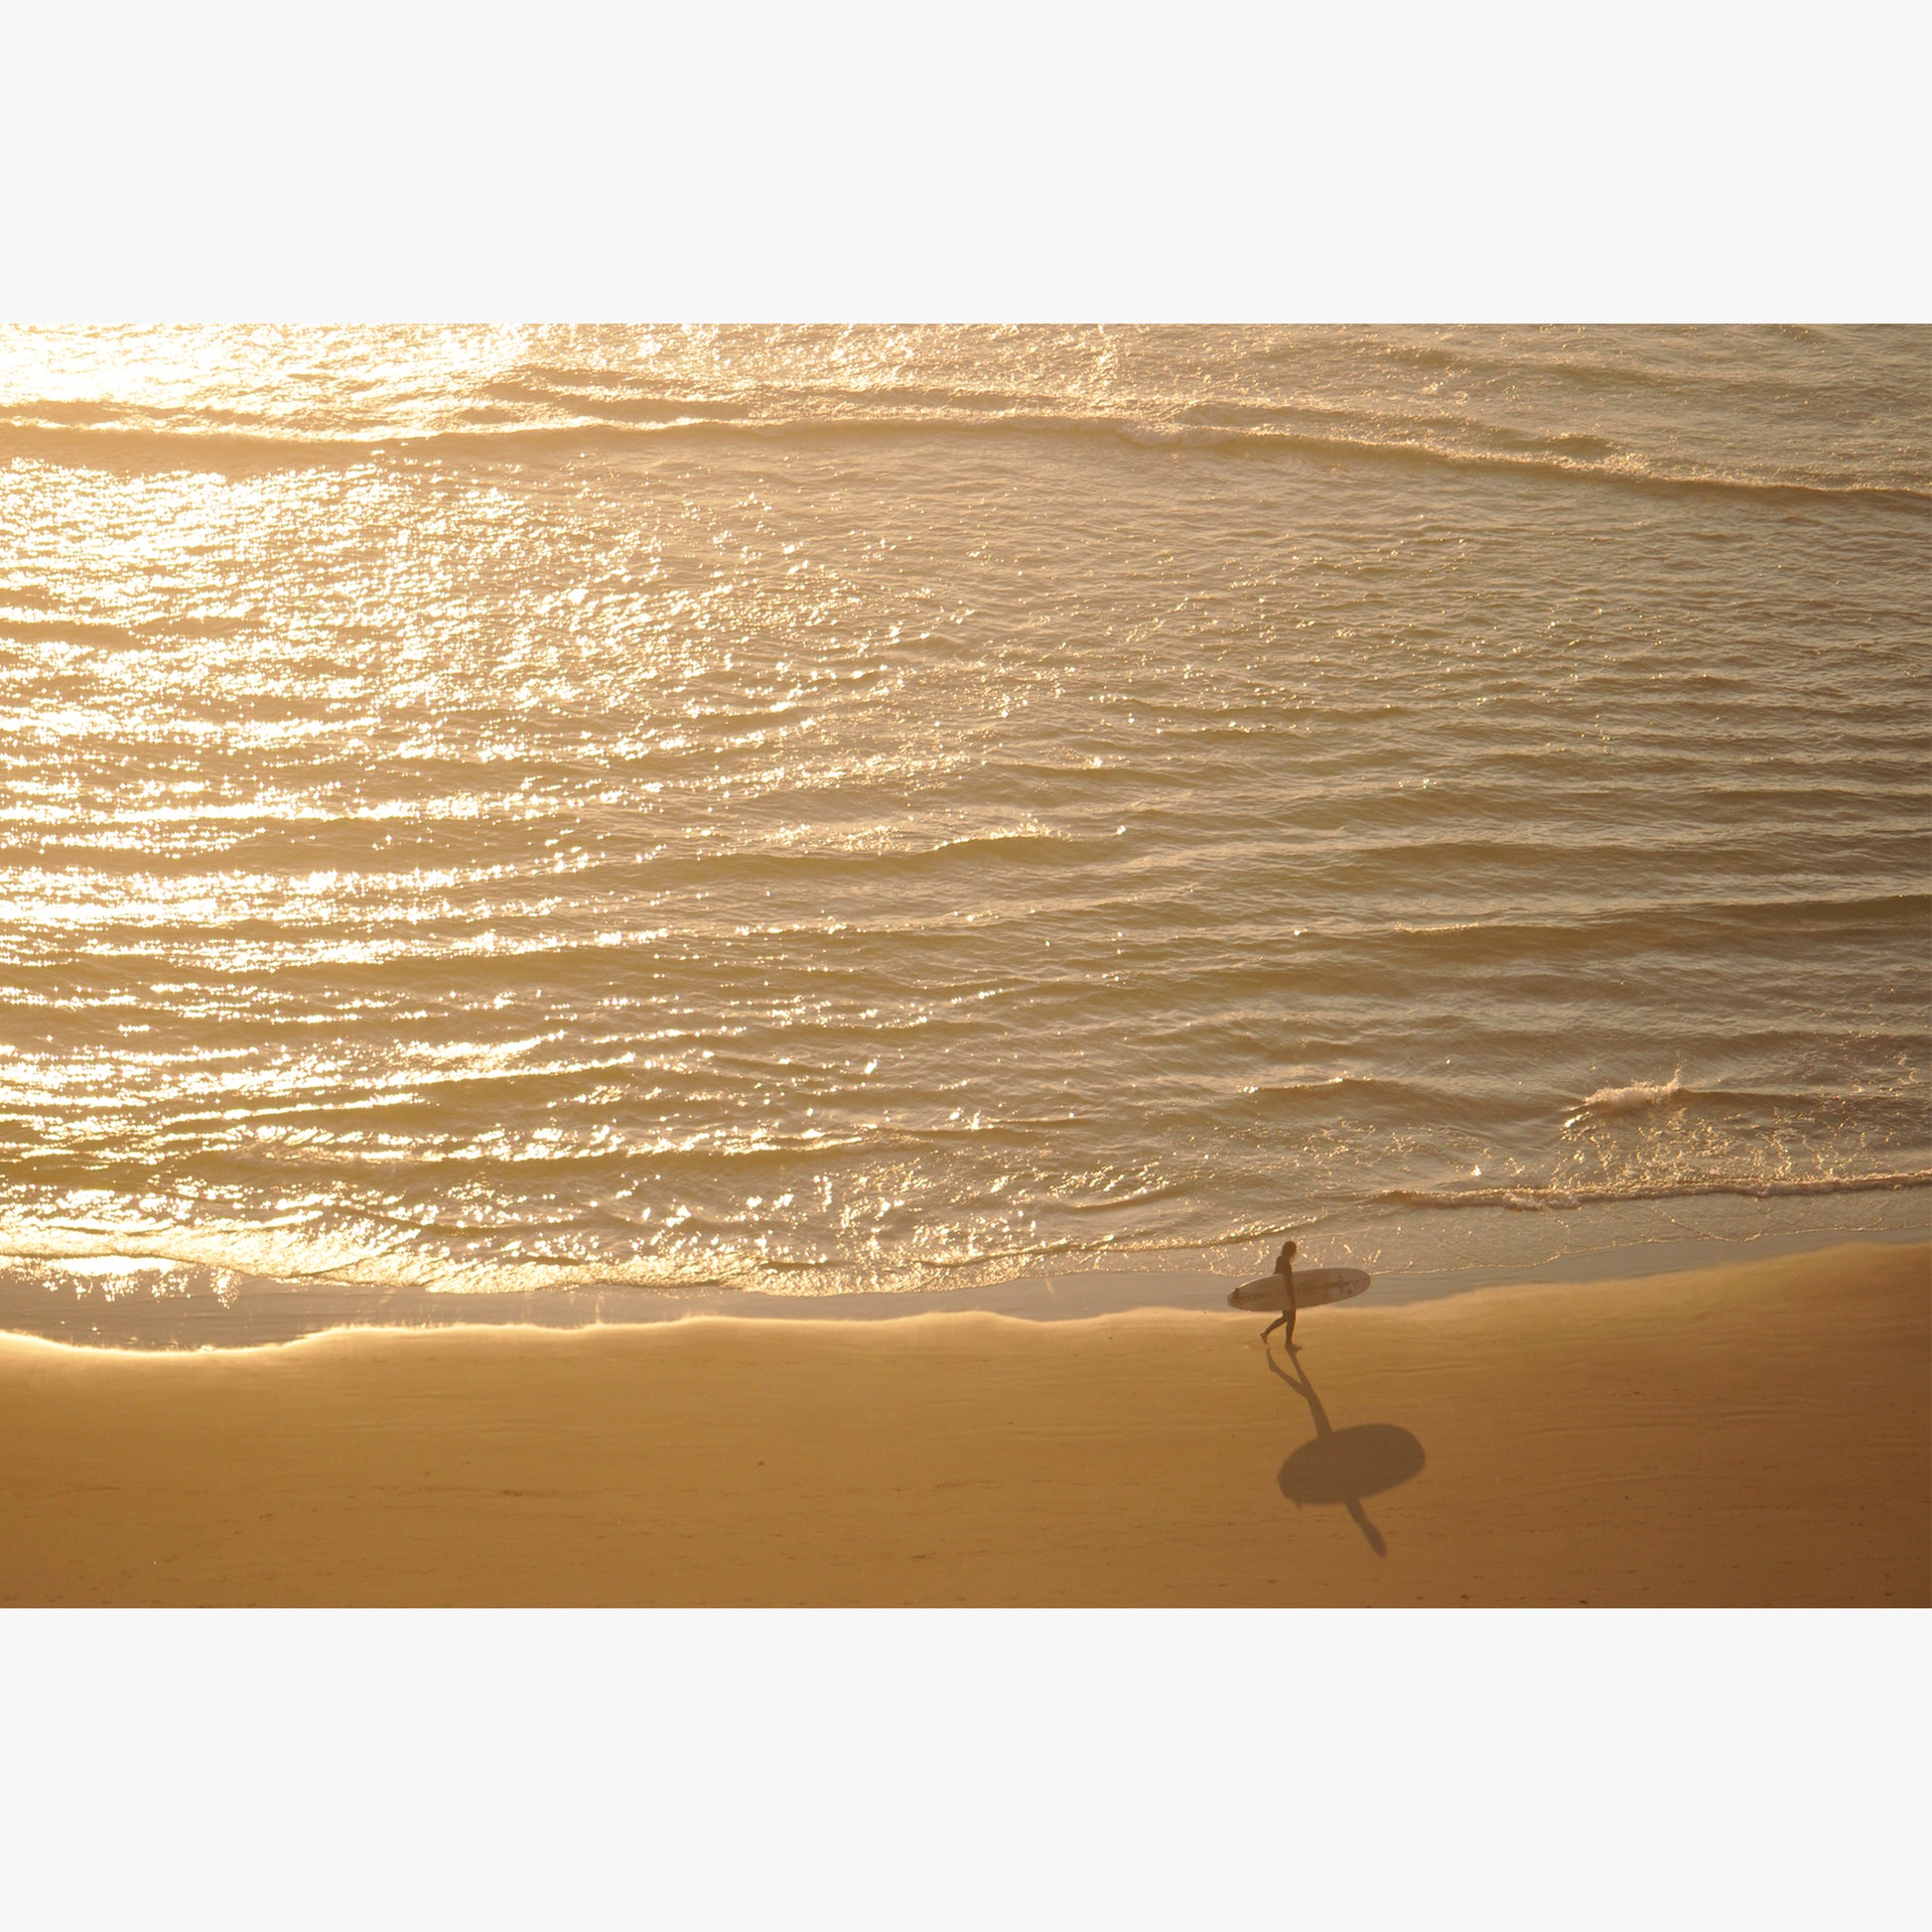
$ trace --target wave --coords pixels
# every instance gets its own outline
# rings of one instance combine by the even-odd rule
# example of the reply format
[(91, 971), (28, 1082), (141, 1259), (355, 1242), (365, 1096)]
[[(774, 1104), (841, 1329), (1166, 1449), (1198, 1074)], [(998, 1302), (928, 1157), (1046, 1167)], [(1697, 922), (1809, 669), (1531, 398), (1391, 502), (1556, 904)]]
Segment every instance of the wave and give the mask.
[(1601, 1088), (1588, 1095), (1581, 1104), (1585, 1110), (1611, 1113), (1623, 1112), (1668, 1105), (1691, 1096), (1675, 1071), (1669, 1081), (1661, 1083), (1636, 1082), (1623, 1087)]
[(162, 424), (115, 419), (84, 423), (38, 420), (18, 414), (0, 424), (0, 457), (146, 470), (359, 466), (382, 460), (508, 460), (608, 446), (621, 449), (678, 438), (911, 437), (941, 434), (1025, 433), (1107, 437), (1142, 446), (1388, 462), (1663, 489), (1728, 492), (1785, 498), (1847, 499), (1921, 509), (1932, 505), (1932, 486), (1904, 481), (1771, 475), (1664, 464), (1634, 452), (1555, 433), (1536, 447), (1477, 447), (1392, 428), (1351, 431), (1100, 411), (1029, 409), (807, 410), (759, 415), (708, 398), (616, 413), (581, 411), (561, 422), (504, 421), (350, 433), (189, 422)]
[(1536, 1185), (1471, 1188), (1390, 1188), (1370, 1196), (1372, 1203), (1435, 1210), (1457, 1210), (1491, 1206), (1518, 1211), (1563, 1211), (1593, 1205), (1714, 1196), (1765, 1199), (1846, 1194), (1932, 1186), (1932, 1168), (1863, 1175), (1771, 1178), (1716, 1177), (1625, 1184)]
[(1647, 952), (1708, 955), (1712, 943), (1772, 936), (1787, 940), (1814, 937), (1846, 939), (1864, 931), (1879, 933), (1922, 929), (1932, 910), (1932, 894), (1908, 891), (1887, 893), (1792, 893), (1784, 896), (1655, 899), (1579, 912), (1572, 918), (1537, 916), (1536, 911), (1424, 925), (1391, 924), (1350, 929), (1335, 921), (1329, 929), (1334, 939), (1350, 945), (1365, 941), (1397, 945), (1424, 958), (1490, 964), (1527, 960), (1538, 963), (1634, 945)]
[(1625, 1086), (1599, 1088), (1586, 1097), (1566, 1120), (1565, 1126), (1575, 1126), (1591, 1114), (1612, 1115), (1682, 1107), (1744, 1108), (1771, 1109), (1801, 1107), (1815, 1108), (1821, 1103), (1876, 1099), (1866, 1089), (1820, 1085), (1809, 1089), (1728, 1087), (1702, 1088), (1686, 1085), (1677, 1071), (1665, 1082), (1635, 1082)]

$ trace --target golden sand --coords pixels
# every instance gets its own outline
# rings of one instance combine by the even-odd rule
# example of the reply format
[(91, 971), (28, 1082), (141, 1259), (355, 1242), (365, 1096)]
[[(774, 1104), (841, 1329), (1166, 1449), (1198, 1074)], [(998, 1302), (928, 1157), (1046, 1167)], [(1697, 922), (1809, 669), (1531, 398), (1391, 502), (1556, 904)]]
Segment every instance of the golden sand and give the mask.
[(209, 1604), (1922, 1604), (1932, 1601), (1932, 1247), (1858, 1246), (1698, 1273), (1576, 1286), (1497, 1289), (1411, 1308), (1343, 1307), (1303, 1315), (1298, 1358), (1261, 1344), (1257, 1316), (1148, 1311), (1061, 1324), (956, 1312), (870, 1323), (703, 1320), (562, 1333), (518, 1328), (341, 1332), (274, 1349), (190, 1355), (107, 1354), (0, 1337), (0, 1599), (10, 1603)]

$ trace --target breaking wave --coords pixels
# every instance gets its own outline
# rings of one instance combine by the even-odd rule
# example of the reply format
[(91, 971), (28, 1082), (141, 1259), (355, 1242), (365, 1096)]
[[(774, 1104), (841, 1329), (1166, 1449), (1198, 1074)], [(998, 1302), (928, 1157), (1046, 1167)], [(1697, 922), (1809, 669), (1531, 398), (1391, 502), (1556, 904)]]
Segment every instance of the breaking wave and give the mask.
[(1675, 1180), (1603, 1183), (1505, 1185), (1476, 1188), (1391, 1188), (1374, 1196), (1381, 1203), (1424, 1209), (1461, 1209), (1495, 1207), (1526, 1212), (1559, 1211), (1591, 1205), (1720, 1196), (1771, 1199), (1891, 1191), (1932, 1185), (1932, 1168), (1863, 1175), (1765, 1178), (1740, 1177), (1700, 1177)]
[(1674, 1073), (1666, 1083), (1636, 1082), (1625, 1086), (1600, 1088), (1586, 1097), (1581, 1106), (1587, 1110), (1605, 1113), (1616, 1113), (1666, 1105), (1690, 1097), (1678, 1073)]

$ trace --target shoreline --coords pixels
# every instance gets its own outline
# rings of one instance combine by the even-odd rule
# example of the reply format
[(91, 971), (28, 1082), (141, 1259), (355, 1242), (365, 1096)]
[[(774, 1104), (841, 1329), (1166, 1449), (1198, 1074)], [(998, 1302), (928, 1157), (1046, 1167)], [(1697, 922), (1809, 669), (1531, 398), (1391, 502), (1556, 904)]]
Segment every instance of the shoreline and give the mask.
[[(346, 1284), (248, 1277), (239, 1297), (171, 1292), (73, 1297), (51, 1306), (50, 1290), (37, 1283), (0, 1273), (0, 1334), (92, 1351), (146, 1353), (252, 1350), (335, 1333), (414, 1333), (501, 1327), (563, 1332), (706, 1319), (866, 1322), (982, 1311), (1028, 1321), (1061, 1321), (1148, 1309), (1216, 1312), (1248, 1271), (1072, 1267), (1030, 1271), (990, 1285), (791, 1295), (731, 1287), (653, 1288), (625, 1284), (512, 1291), (369, 1288)], [(1932, 1224), (1878, 1229), (1782, 1231), (1746, 1237), (1695, 1236), (1583, 1250), (1547, 1263), (1494, 1263), (1448, 1271), (1375, 1274), (1372, 1308), (1424, 1306), (1505, 1286), (1578, 1286), (1745, 1265), (1857, 1245), (1906, 1247), (1932, 1242)], [(194, 1264), (170, 1263), (170, 1268), (206, 1273)]]
[(0, 1337), (0, 1599), (10, 1603), (995, 1604), (1929, 1603), (1932, 1594), (1932, 1246), (1861, 1244), (1733, 1267), (1574, 1286), (1497, 1287), (1405, 1307), (1342, 1306), (1305, 1313), (1295, 1359), (1260, 1344), (1255, 1315), (1151, 1309), (1051, 1323), (971, 1311), (794, 1324), (721, 1317), (565, 1331), (506, 1326), (345, 1331), (245, 1351), (121, 1352)]

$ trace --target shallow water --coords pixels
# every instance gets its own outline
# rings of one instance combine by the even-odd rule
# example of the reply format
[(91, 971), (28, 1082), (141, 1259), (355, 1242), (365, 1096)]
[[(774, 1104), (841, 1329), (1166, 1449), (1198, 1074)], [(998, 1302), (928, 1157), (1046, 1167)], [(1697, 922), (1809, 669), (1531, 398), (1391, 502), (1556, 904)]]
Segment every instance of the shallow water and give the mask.
[(1053, 1267), (1255, 1271), (1286, 1229), (1312, 1259), (1399, 1274), (1515, 1267), (1664, 1239), (1922, 1227), (1932, 1174), (1932, 761), (1924, 677), (1932, 501), (1932, 338), (1924, 331), (732, 330), (136, 331), (0, 334), (0, 1323), (69, 1330), (88, 1306), (230, 1307), (436, 1291), (521, 1311), (530, 1294), (679, 1287), (821, 1295), (997, 1284)]

